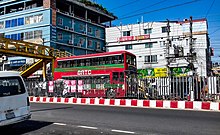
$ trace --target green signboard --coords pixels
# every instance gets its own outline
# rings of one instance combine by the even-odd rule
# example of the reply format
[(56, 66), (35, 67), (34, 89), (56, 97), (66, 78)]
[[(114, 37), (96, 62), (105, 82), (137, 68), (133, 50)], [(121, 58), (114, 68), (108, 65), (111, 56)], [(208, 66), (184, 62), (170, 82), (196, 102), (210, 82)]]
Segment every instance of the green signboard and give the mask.
[(172, 76), (186, 76), (187, 74), (190, 70), (188, 67), (178, 67), (176, 68), (172, 68), (170, 69), (171, 71)]
[[(148, 68), (144, 69), (138, 69), (138, 77), (141, 78), (156, 77), (166, 77), (167, 75), (167, 68)], [(186, 76), (187, 74), (190, 70), (188, 67), (179, 67), (175, 68), (170, 68), (171, 74), (171, 76)]]

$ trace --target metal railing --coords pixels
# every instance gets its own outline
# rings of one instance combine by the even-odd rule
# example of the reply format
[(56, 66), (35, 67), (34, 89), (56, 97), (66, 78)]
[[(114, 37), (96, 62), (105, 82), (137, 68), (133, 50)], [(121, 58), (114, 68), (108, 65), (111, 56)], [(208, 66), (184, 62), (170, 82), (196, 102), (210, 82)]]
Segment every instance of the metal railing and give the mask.
[[(216, 77), (212, 76), (207, 78), (203, 77), (193, 76), (195, 77), (172, 77), (156, 78), (152, 78), (142, 79), (138, 80), (139, 85), (138, 88), (134, 94), (135, 95), (128, 97), (130, 98), (134, 98), (143, 99), (143, 98), (151, 100), (177, 100), (200, 101), (220, 101), (220, 77)], [(49, 81), (41, 82), (43, 81), (37, 80), (26, 80), (26, 85), (28, 89), (30, 97), (31, 96), (44, 96), (67, 97), (76, 97), (79, 95), (71, 93), (71, 90), (68, 91), (67, 88), (68, 86), (65, 85), (64, 81), (57, 81), (53, 83), (53, 88), (51, 92), (49, 89)]]

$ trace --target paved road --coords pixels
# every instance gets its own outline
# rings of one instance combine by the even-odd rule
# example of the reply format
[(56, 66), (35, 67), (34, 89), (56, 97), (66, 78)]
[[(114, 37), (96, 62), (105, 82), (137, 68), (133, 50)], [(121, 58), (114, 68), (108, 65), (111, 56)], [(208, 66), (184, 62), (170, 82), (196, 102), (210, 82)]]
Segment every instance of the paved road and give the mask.
[(18, 134), (43, 135), (47, 134), (56, 135), (122, 135), (130, 134), (153, 135), (211, 135), (220, 135), (220, 113), (216, 112), (206, 112), (188, 111), (170, 110), (158, 109), (136, 108), (118, 107), (96, 106), (79, 105), (49, 104), (45, 104), (31, 103), (32, 113), (32, 119), (26, 122), (14, 126), (8, 130), (8, 128), (0, 129), (1, 133), (5, 132), (5, 134)]

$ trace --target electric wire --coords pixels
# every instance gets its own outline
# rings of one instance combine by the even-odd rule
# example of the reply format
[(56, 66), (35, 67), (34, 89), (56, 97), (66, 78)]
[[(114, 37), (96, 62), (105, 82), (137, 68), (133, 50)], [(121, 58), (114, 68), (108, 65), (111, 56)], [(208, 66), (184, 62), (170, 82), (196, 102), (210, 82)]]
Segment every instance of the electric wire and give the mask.
[(123, 17), (127, 15), (128, 14), (134, 13), (145, 9), (147, 8), (151, 8), (152, 7), (160, 4), (168, 0), (163, 0), (158, 2), (157, 2), (151, 5), (147, 6), (143, 8), (138, 9), (131, 12), (126, 13), (126, 15), (122, 15), (121, 17)]
[(110, 9), (110, 11), (114, 11), (113, 10), (121, 8), (132, 4), (140, 0), (135, 0), (126, 4), (121, 5), (117, 7)]
[(213, 1), (206, 14), (205, 18), (207, 18), (207, 14), (208, 15), (210, 11), (213, 6), (213, 5), (215, 2), (215, 0), (213, 0)]
[(177, 7), (186, 5), (194, 3), (199, 1), (201, 0), (195, 0), (191, 1), (183, 3), (170, 6), (162, 8), (157, 9), (150, 11), (145, 12), (132, 15), (120, 18), (116, 19), (118, 20), (122, 20), (130, 18), (141, 15), (146, 14), (152, 13), (155, 12), (164, 10)]

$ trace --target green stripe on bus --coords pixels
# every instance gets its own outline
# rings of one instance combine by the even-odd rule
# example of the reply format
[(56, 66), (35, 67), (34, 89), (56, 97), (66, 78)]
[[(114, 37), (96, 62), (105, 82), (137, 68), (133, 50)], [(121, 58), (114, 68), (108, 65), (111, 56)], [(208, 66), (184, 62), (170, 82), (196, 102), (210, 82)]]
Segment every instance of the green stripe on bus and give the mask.
[(63, 68), (55, 68), (55, 72), (66, 72), (70, 71), (85, 70), (101, 70), (105, 69), (118, 68), (124, 68), (124, 64), (109, 64), (107, 65), (93, 66), (85, 66), (77, 67)]

